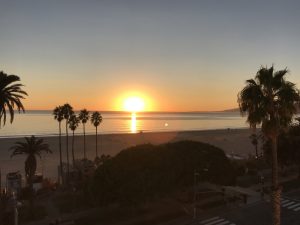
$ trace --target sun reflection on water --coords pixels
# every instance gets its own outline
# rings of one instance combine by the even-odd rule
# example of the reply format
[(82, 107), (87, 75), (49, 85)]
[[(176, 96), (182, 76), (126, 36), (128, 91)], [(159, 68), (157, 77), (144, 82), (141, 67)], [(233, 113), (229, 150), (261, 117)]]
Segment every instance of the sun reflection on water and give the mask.
[(136, 113), (132, 113), (131, 116), (131, 133), (136, 133), (137, 131), (137, 124), (136, 117)]

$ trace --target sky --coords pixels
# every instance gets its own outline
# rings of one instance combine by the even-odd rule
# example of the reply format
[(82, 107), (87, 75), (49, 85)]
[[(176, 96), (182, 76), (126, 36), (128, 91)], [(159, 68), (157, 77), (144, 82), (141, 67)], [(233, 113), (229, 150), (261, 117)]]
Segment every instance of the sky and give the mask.
[(300, 87), (300, 3), (296, 1), (210, 0), (205, 1), (197, 0), (71, 0), (25, 0), (0, 0), (0, 69), (9, 74), (19, 75), (29, 95), (25, 102), (26, 109), (51, 109), (68, 101), (76, 109), (87, 108), (91, 110), (122, 110), (122, 102), (126, 97), (137, 96), (145, 99), (145, 110), (154, 111), (211, 111), (237, 108), (237, 95), (244, 85), (245, 80), (254, 77), (259, 67), (274, 65), (277, 70), (287, 67), (290, 71), (288, 78)]

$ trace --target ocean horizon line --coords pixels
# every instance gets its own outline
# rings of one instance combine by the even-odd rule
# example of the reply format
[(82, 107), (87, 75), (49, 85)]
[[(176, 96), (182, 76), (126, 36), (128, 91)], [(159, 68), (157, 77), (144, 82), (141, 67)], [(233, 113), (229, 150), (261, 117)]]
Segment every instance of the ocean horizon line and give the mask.
[[(249, 127), (244, 126), (246, 127), (238, 127), (218, 128), (197, 129), (177, 130), (140, 130), (134, 133), (130, 132), (122, 131), (114, 131), (108, 132), (110, 131), (104, 132), (98, 132), (97, 136), (106, 135), (137, 135), (145, 133), (154, 133), (152, 134), (159, 133), (185, 133), (200, 132), (211, 131), (238, 130), (242, 130), (249, 129)], [(27, 134), (5, 135), (0, 135), (0, 140), (3, 139), (15, 139), (33, 136), (41, 138), (59, 137), (58, 136), (60, 135), (57, 133), (41, 133), (39, 134)], [(86, 132), (85, 135), (88, 136), (96, 136), (95, 132)], [(84, 136), (83, 133), (75, 133), (74, 136), (77, 137)], [(62, 132), (61, 137), (66, 137), (66, 134)], [(69, 138), (73, 136), (69, 134)]]
[[(167, 113), (176, 114), (186, 114), (205, 113), (228, 113), (239, 112), (238, 108), (234, 109), (216, 110), (207, 110), (209, 111), (201, 110), (181, 111), (141, 111), (133, 112), (118, 110), (88, 110), (91, 112), (95, 111), (99, 111), (101, 113), (120, 114), (129, 114), (134, 113), (157, 114), (169, 114)], [(26, 112), (33, 113), (46, 113), (53, 112), (53, 110), (49, 109), (29, 109), (24, 111), (26, 115)], [(80, 110), (74, 110), (74, 112), (80, 112)]]

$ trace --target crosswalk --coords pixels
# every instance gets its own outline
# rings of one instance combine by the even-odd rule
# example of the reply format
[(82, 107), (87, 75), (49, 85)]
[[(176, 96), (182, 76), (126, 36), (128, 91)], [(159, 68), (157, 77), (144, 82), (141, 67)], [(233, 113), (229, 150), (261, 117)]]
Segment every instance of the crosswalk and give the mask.
[(200, 223), (198, 224), (205, 225), (234, 225), (236, 224), (232, 223), (229, 221), (223, 218), (216, 216), (217, 217), (213, 217), (205, 220), (200, 221)]
[(289, 209), (295, 211), (295, 212), (300, 211), (300, 202), (298, 201), (296, 201), (284, 198), (281, 198), (281, 207)]
[[(236, 225), (236, 224), (224, 218), (217, 216), (203, 220), (197, 223), (200, 225)], [(299, 211), (300, 213), (300, 201), (298, 201), (286, 198), (281, 198), (281, 207), (297, 212)]]

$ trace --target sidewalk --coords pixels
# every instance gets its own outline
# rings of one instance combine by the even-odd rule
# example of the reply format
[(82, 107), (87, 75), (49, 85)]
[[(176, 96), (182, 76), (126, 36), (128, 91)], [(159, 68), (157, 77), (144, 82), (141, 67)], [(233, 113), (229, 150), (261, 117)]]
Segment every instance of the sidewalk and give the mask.
[[(268, 202), (269, 201), (271, 200), (269, 194), (262, 194), (261, 190), (262, 191), (264, 189), (271, 189), (272, 185), (272, 181), (267, 181), (262, 185), (261, 183), (253, 185), (247, 188), (245, 188), (237, 186), (225, 186), (226, 189), (230, 191), (234, 191), (238, 193), (247, 195), (247, 203), (245, 204), (250, 204), (258, 202), (263, 200)], [(282, 183), (298, 179), (298, 174), (288, 176), (279, 178), (279, 183)]]

